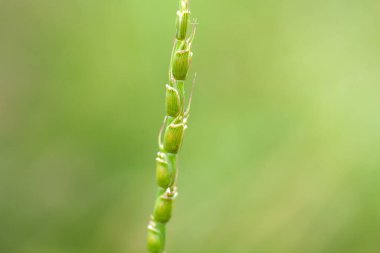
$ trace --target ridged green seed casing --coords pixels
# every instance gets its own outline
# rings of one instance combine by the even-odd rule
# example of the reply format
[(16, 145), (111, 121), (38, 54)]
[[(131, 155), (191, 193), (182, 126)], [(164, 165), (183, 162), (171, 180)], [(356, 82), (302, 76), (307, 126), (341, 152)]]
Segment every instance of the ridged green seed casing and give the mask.
[(167, 161), (167, 159), (164, 153), (158, 153), (158, 155), (156, 159), (156, 178), (157, 184), (161, 187), (165, 189), (172, 183), (173, 179), (172, 172)]
[(150, 221), (148, 228), (147, 243), (147, 245), (149, 252), (154, 253), (160, 253), (163, 251), (165, 243), (165, 224), (161, 224), (157, 222), (153, 221)]
[(164, 152), (159, 152), (156, 159), (156, 179), (157, 183), (161, 188), (166, 189), (174, 184), (176, 175), (176, 155), (168, 154), (162, 153)]
[(186, 126), (184, 123), (176, 124), (171, 123), (173, 124), (168, 125), (165, 132), (164, 139), (164, 148), (167, 152), (175, 154), (178, 153), (182, 143), (184, 133)]
[(162, 223), (166, 223), (170, 220), (172, 212), (173, 198), (166, 194), (162, 196), (161, 196), (158, 198), (157, 198), (154, 210), (153, 217), (155, 221)]
[(178, 80), (184, 80), (186, 79), (191, 60), (192, 54), (189, 49), (184, 49), (186, 50), (178, 50), (178, 51), (174, 53), (173, 58), (172, 69), (172, 73), (175, 79)]
[(179, 11), (177, 12), (176, 29), (176, 38), (179, 40), (184, 40), (186, 37), (187, 30), (190, 13), (189, 11)]
[(166, 101), (166, 113), (168, 116), (175, 117), (179, 115), (181, 105), (180, 96), (177, 90), (174, 88), (167, 84), (166, 87)]

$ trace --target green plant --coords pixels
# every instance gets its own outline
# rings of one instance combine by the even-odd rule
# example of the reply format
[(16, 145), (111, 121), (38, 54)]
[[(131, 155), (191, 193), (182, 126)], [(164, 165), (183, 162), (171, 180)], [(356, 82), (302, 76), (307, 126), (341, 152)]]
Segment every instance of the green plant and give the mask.
[(187, 38), (187, 31), (190, 17), (189, 0), (180, 0), (179, 10), (177, 11), (176, 30), (175, 40), (171, 56), (169, 71), (169, 84), (166, 85), (166, 113), (163, 125), (160, 131), (159, 138), (159, 151), (156, 160), (156, 179), (158, 186), (158, 191), (153, 213), (148, 226), (148, 250), (152, 253), (162, 253), (165, 247), (166, 231), (166, 223), (170, 220), (172, 212), (173, 201), (177, 194), (176, 183), (178, 167), (177, 166), (177, 155), (182, 145), (184, 133), (186, 129), (186, 123), (189, 116), (189, 112), (191, 100), (191, 94), (187, 108), (185, 110), (185, 82), (191, 62), (192, 55), (191, 46), (195, 32), (195, 25), (191, 35)]

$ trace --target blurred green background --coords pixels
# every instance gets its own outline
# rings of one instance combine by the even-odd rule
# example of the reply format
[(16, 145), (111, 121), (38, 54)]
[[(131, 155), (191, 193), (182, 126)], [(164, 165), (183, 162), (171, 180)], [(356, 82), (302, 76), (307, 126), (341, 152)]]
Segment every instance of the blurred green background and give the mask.
[[(380, 253), (380, 2), (375, 0), (269, 1), (260, 0), (210, 1), (192, 0), (192, 13), (200, 23), (193, 50), (195, 54), (192, 70), (197, 76), (189, 128), (180, 158), (179, 196), (168, 232), (167, 253)], [(1, 0), (0, 9), (0, 253), (145, 253), (146, 228), (155, 196), (155, 156), (157, 149), (157, 136), (164, 114), (164, 92), (173, 37), (177, 1), (108, 0), (101, 1)]]

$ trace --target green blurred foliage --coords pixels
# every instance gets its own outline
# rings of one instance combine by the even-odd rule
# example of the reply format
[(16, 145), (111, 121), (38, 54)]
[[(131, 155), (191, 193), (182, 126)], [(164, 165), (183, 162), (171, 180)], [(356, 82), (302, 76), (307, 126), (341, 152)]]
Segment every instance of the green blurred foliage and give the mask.
[[(380, 34), (379, 1), (372, 0), (272, 1), (192, 1), (192, 13), (200, 23), (194, 46), (193, 71), (197, 71), (197, 84), (195, 89), (189, 128), (180, 158), (179, 196), (169, 228), (167, 251), (186, 253), (376, 253), (380, 251)], [(158, 132), (163, 117), (164, 91), (173, 36), (177, 1), (148, 1), (126, 0), (96, 1), (2, 0), (0, 7), (0, 253), (132, 253), (145, 252), (146, 227), (155, 197), (154, 165)]]

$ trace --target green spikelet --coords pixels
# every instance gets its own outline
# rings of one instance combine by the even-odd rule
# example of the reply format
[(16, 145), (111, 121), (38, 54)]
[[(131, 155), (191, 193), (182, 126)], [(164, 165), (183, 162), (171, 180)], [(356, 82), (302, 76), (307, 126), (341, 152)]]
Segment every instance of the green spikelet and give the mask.
[(177, 30), (176, 34), (176, 38), (179, 40), (184, 40), (186, 37), (187, 30), (190, 13), (190, 12), (186, 10), (184, 11), (179, 11), (177, 12), (176, 29)]
[(181, 122), (177, 124), (173, 123), (168, 126), (165, 132), (164, 139), (164, 148), (167, 152), (175, 154), (178, 153), (182, 143), (184, 132), (186, 128), (185, 122)]
[(166, 154), (162, 152), (159, 152), (157, 157), (156, 160), (156, 177), (157, 183), (161, 188), (166, 189), (174, 184), (176, 175), (176, 155), (170, 154)]
[(157, 222), (151, 220), (148, 226), (148, 229), (147, 244), (149, 252), (154, 253), (160, 253), (163, 251), (165, 243), (165, 233), (166, 231), (165, 224), (161, 224)]
[(190, 66), (192, 55), (192, 54), (189, 49), (184, 49), (186, 50), (180, 50), (176, 52), (175, 53), (173, 57), (172, 69), (172, 73), (175, 79), (178, 80), (185, 80), (187, 76), (188, 70)]
[(165, 195), (160, 196), (157, 198), (153, 214), (153, 220), (162, 223), (166, 223), (170, 220), (172, 213), (173, 200), (175, 196), (175, 194), (174, 194), (169, 191), (164, 194)]
[(164, 153), (159, 152), (157, 157), (156, 160), (156, 178), (157, 184), (161, 187), (165, 189), (170, 186), (171, 182), (173, 181), (172, 176), (172, 172), (169, 167), (166, 157)]
[(179, 95), (177, 90), (169, 85), (167, 83), (166, 88), (166, 113), (168, 116), (175, 117), (179, 115), (180, 111), (180, 106), (181, 108), (180, 101), (180, 95)]

